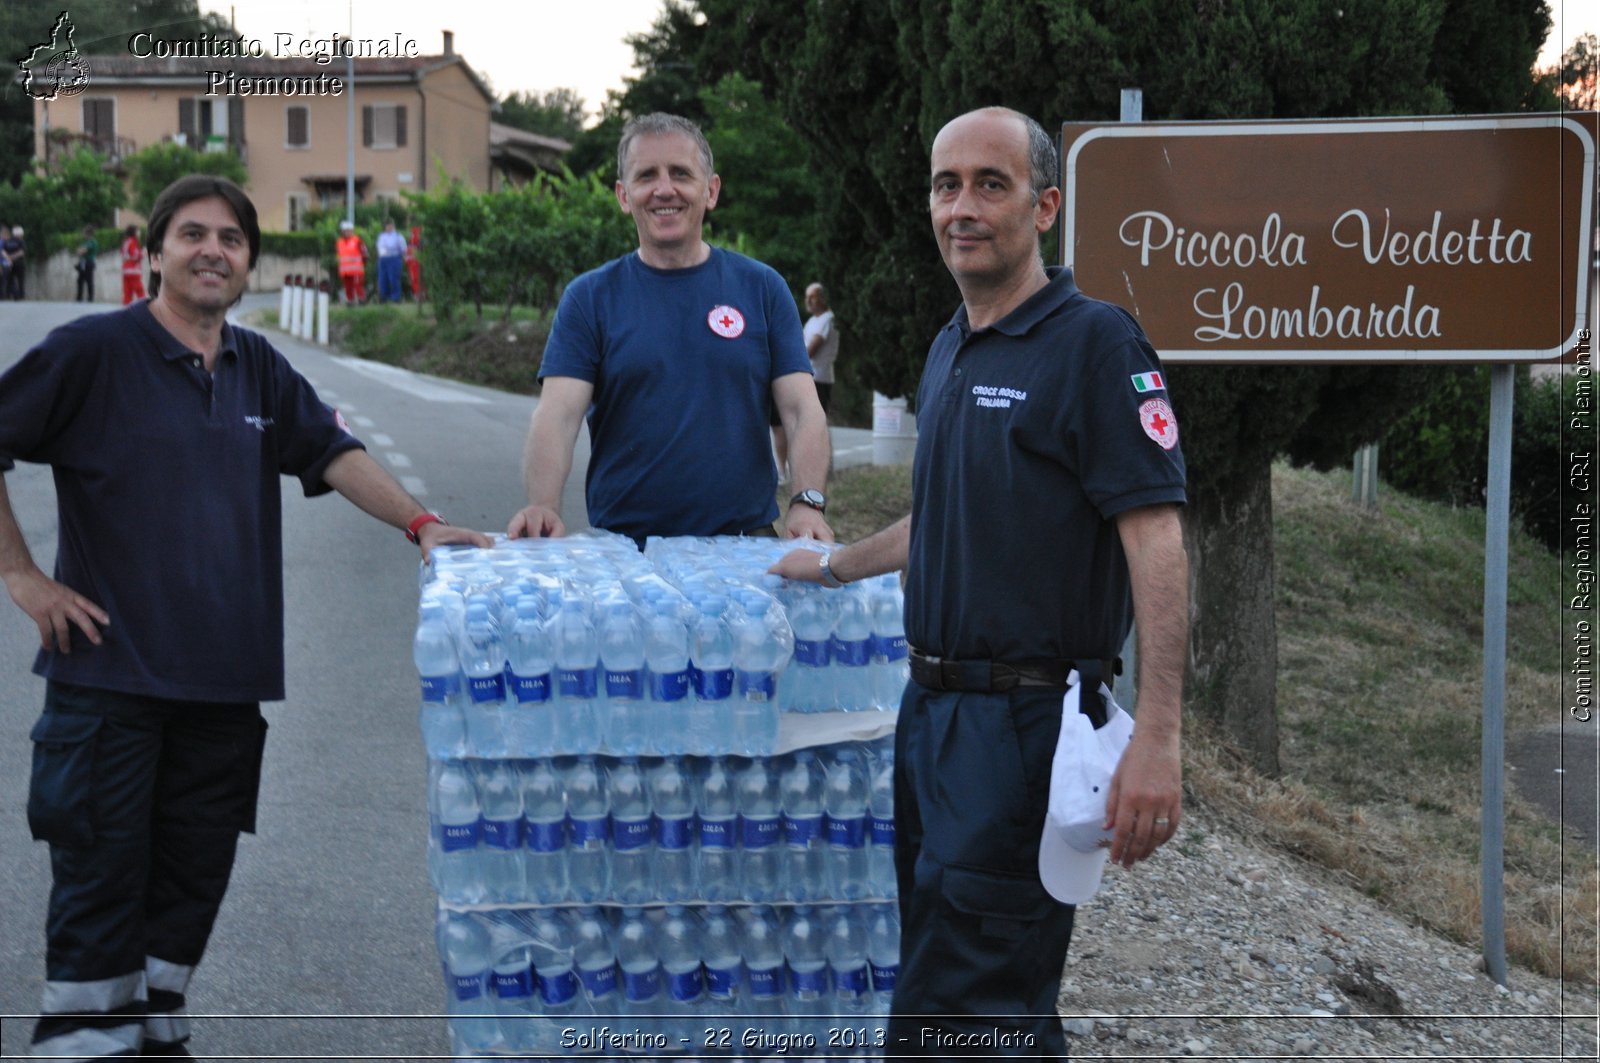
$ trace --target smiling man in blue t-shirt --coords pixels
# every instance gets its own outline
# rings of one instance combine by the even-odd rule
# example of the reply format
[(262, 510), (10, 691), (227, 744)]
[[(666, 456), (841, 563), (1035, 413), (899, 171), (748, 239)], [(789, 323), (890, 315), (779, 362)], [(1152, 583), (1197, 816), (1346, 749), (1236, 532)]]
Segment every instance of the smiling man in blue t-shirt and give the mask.
[(787, 535), (833, 539), (822, 512), (830, 451), (826, 418), (817, 397), (796, 306), (780, 275), (759, 261), (705, 243), (702, 223), (721, 191), (709, 147), (696, 125), (675, 115), (652, 114), (630, 120), (619, 143), (617, 199), (638, 228), (639, 249), (578, 277), (563, 294), (539, 370), (544, 387), (527, 436), (524, 473), (529, 505), (511, 518), (510, 537), (560, 535), (566, 531), (560, 505), (579, 427), (587, 416), (593, 446), (585, 485), (590, 524), (641, 540), (652, 535), (773, 534), (777, 474), (767, 440), (768, 410), (775, 408), (791, 441), (794, 495), (784, 524)]

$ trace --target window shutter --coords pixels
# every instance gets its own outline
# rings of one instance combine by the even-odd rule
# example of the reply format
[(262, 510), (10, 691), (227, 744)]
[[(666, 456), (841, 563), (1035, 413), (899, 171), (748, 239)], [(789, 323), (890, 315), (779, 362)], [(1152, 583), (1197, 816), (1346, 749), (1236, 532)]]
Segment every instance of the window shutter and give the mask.
[(179, 130), (185, 137), (188, 145), (192, 148), (197, 147), (198, 133), (196, 118), (196, 100), (192, 98), (181, 98), (179, 102), (178, 117)]
[(362, 142), (364, 147), (371, 147), (373, 142), (373, 126), (374, 122), (372, 106), (368, 105), (362, 107)]
[(404, 147), (407, 143), (407, 114), (405, 105), (395, 107), (395, 143), (397, 147)]
[(245, 143), (244, 108), (245, 104), (244, 98), (240, 96), (228, 96), (228, 144), (238, 147)]
[(301, 106), (289, 106), (287, 110), (287, 142), (290, 146), (297, 147), (307, 146), (309, 142), (308, 117), (308, 108)]

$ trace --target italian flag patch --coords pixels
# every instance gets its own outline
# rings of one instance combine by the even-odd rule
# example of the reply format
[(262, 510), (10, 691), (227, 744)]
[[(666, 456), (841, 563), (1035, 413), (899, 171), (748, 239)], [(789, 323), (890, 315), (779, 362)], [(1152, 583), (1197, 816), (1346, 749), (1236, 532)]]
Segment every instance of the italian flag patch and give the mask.
[(1132, 376), (1131, 380), (1137, 393), (1145, 393), (1164, 389), (1164, 382), (1162, 376), (1159, 372), (1149, 372)]

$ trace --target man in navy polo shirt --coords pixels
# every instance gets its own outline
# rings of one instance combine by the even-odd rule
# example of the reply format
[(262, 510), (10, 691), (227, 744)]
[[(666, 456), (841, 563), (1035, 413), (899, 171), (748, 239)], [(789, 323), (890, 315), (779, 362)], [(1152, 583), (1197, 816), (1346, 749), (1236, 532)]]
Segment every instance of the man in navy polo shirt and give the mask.
[[(1178, 516), (1186, 482), (1177, 429), (1153, 349), (1129, 314), (1079, 293), (1068, 270), (1045, 269), (1037, 243), (1059, 211), (1055, 146), (1039, 124), (1013, 111), (991, 107), (955, 118), (933, 142), (930, 205), (935, 236), (964, 304), (933, 342), (919, 389), (912, 515), (829, 556), (794, 550), (774, 568), (785, 576), (836, 585), (903, 567), (907, 570), (905, 629), (914, 654), (896, 733), (896, 854), (904, 939), (886, 1046), (891, 1055), (1061, 1057), (1066, 1048), (1055, 1006), (1075, 908), (1056, 902), (1039, 879), (1039, 848), (1069, 675), (1094, 692), (1137, 614), (1139, 622), (1137, 728), (1113, 779), (1107, 808), (1112, 860), (1129, 868), (1174, 836), (1180, 809), (1179, 711), (1187, 629), (1187, 565)], [(1084, 711), (1104, 719), (1096, 697)]]
[(823, 515), (830, 446), (825, 413), (819, 403), (794, 301), (777, 272), (753, 259), (705, 243), (702, 226), (721, 189), (709, 146), (698, 127), (677, 115), (651, 114), (629, 120), (618, 146), (617, 201), (637, 225), (639, 249), (577, 278), (562, 296), (543, 356), (541, 397), (530, 422), (524, 472), (529, 505), (510, 519), (509, 536), (564, 535), (561, 502), (579, 428), (587, 413), (592, 446), (585, 488), (590, 525), (642, 539), (654, 535), (774, 534), (777, 475), (768, 440), (768, 412), (774, 408), (792, 442), (793, 496), (784, 525), (788, 535), (833, 539)]
[(47, 679), (44, 713), (32, 733), (35, 746), (27, 812), (33, 835), (50, 844), (53, 881), (47, 925), (47, 979), (32, 1051), (64, 1059), (188, 1054), (184, 993), (210, 933), (229, 878), (239, 832), (252, 830), (265, 730), (258, 702), (284, 697), (280, 476), (297, 475), (309, 496), (335, 490), (428, 550), (447, 541), (488, 545), (487, 536), (443, 524), (385, 473), (297, 372), (259, 335), (226, 323), (259, 253), (260, 233), (252, 203), (231, 181), (199, 175), (178, 180), (157, 198), (148, 226), (153, 298), (113, 313), (82, 318), (56, 330), (0, 378), (0, 475), (20, 460), (52, 465), (58, 500), (59, 538), (53, 579), (34, 565), (0, 479), (0, 576), (13, 600), (38, 626), (42, 645), (33, 670)]

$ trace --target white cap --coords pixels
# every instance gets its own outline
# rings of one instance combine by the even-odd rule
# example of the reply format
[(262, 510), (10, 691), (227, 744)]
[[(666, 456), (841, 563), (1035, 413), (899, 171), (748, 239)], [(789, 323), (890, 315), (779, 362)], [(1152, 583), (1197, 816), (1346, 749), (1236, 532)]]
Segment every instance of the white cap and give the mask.
[(348, 220), (340, 221), (340, 230), (353, 230), (354, 226), (352, 222)]
[(1082, 684), (1075, 681), (1063, 699), (1063, 719), (1052, 767), (1048, 810), (1039, 848), (1039, 870), (1042, 884), (1056, 900), (1069, 904), (1083, 904), (1098, 891), (1114, 831), (1103, 828), (1111, 779), (1133, 732), (1133, 721), (1101, 688), (1108, 711), (1107, 723), (1096, 730), (1090, 717), (1078, 710)]

